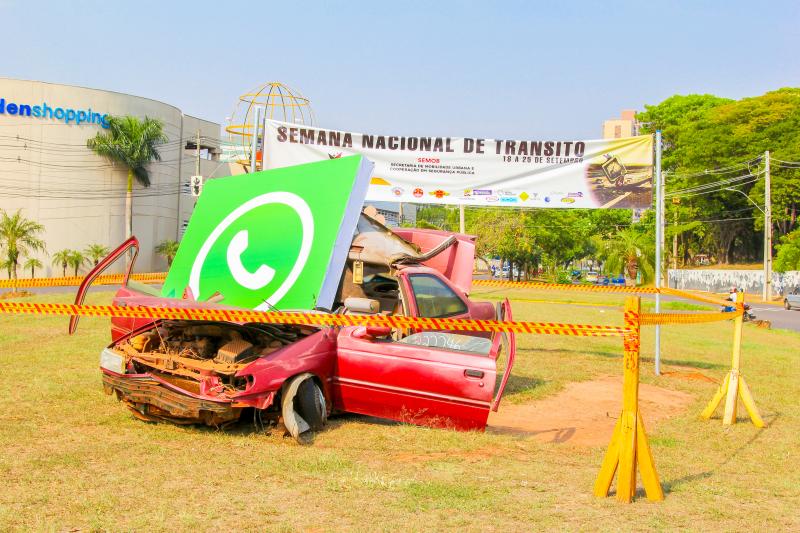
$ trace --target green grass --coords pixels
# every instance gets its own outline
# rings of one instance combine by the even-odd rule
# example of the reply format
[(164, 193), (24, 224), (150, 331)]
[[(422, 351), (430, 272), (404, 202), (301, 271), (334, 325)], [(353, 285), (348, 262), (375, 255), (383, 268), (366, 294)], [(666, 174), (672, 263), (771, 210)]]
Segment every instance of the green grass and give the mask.
[[(546, 529), (619, 530), (800, 530), (800, 477), (798, 443), (800, 432), (800, 334), (744, 327), (742, 369), (768, 427), (758, 431), (746, 419), (742, 408), (738, 424), (725, 428), (718, 418), (705, 422), (697, 417), (715, 390), (713, 383), (652, 376), (653, 329), (643, 331), (642, 381), (690, 393), (696, 399), (687, 412), (648, 429), (656, 465), (667, 496), (663, 503), (648, 503), (641, 495), (634, 505), (619, 505), (614, 498), (596, 499), (590, 493), (605, 449), (542, 443), (518, 436), (433, 430), (350, 416), (336, 417), (309, 448), (278, 435), (255, 433), (247, 424), (230, 431), (139, 422), (121, 404), (103, 394), (97, 365), (99, 351), (108, 343), (108, 320), (82, 319), (77, 337), (67, 337), (65, 317), (0, 316), (0, 477), (0, 530), (301, 530), (395, 531), (399, 530), (522, 531)], [(621, 373), (621, 341), (615, 338), (520, 336), (517, 361), (504, 403), (522, 403), (554, 394), (568, 383)], [(621, 325), (622, 295), (484, 290), (474, 294), (475, 299), (512, 296), (515, 319)], [(729, 366), (731, 325), (727, 323), (663, 327), (663, 360), (667, 369), (686, 365), (719, 380)], [(52, 294), (25, 300), (68, 302), (69, 296)], [(88, 303), (108, 303), (110, 292), (91, 295)], [(562, 305), (571, 301), (598, 305)]]

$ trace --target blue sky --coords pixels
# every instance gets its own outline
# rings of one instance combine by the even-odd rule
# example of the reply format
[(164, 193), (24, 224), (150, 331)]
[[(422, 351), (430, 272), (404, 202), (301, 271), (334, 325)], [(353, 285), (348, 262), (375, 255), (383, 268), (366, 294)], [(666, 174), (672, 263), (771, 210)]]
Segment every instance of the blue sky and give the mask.
[(733, 98), (756, 95), (785, 86), (800, 86), (800, 1), (749, 2), (739, 1), (679, 2), (452, 2), (448, 1), (360, 2), (206, 2), (96, 1), (50, 2), (0, 0), (1, 32), (0, 76), (49, 81), (113, 90), (158, 99), (177, 106), (186, 113), (221, 122), (231, 113), (239, 94), (266, 81), (282, 81), (311, 97), (319, 126), (379, 134), (471, 136), (489, 138), (598, 138), (602, 120), (616, 116), (622, 108), (641, 108), (677, 93), (710, 93)]

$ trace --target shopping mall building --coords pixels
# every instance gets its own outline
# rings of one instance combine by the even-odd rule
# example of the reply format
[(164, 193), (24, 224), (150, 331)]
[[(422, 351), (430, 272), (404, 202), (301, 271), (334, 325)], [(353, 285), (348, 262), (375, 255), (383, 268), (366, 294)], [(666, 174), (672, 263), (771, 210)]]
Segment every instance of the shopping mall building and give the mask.
[(196, 201), (188, 187), (190, 177), (196, 173), (198, 134), (200, 141), (200, 174), (206, 178), (224, 176), (241, 172), (235, 164), (221, 161), (220, 124), (183, 114), (176, 106), (146, 98), (108, 91), (43, 82), (0, 78), (0, 208), (12, 214), (20, 208), (23, 216), (43, 224), (46, 229), (42, 235), (48, 254), (36, 254), (46, 268), (36, 276), (61, 275), (61, 268), (51, 264), (50, 254), (63, 249), (82, 250), (92, 244), (101, 244), (112, 249), (125, 239), (125, 197), (127, 173), (125, 168), (93, 153), (86, 145), (87, 140), (106, 130), (108, 116), (131, 115), (141, 118), (146, 117), (162, 120), (168, 141), (159, 148), (161, 161), (149, 164), (151, 185), (147, 188), (135, 183), (133, 195), (133, 232), (141, 244), (136, 271), (164, 271), (167, 261), (155, 254), (154, 247), (163, 240), (179, 240)]

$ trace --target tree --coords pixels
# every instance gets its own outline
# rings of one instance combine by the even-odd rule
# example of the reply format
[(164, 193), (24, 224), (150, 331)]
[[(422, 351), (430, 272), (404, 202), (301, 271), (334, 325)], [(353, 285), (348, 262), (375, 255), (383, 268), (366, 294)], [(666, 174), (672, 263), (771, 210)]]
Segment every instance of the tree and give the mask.
[(156, 246), (155, 250), (157, 254), (165, 258), (167, 262), (170, 267), (177, 253), (179, 246), (179, 242), (172, 240), (164, 240)]
[[(800, 88), (783, 88), (763, 95), (739, 100), (730, 100), (708, 95), (673, 96), (637, 115), (637, 119), (645, 124), (641, 132), (648, 133), (660, 128), (664, 139), (663, 165), (667, 192), (701, 186), (713, 187), (682, 196), (680, 205), (667, 204), (667, 221), (672, 222), (674, 213), (678, 213), (678, 233), (683, 257), (688, 258), (693, 251), (715, 254), (721, 262), (754, 261), (762, 257), (763, 214), (739, 192), (725, 190), (725, 186), (737, 189), (749, 196), (757, 205), (764, 205), (763, 161), (758, 159), (767, 149), (772, 153), (772, 206), (775, 240), (796, 228), (800, 205), (800, 169), (780, 161), (800, 161), (800, 147), (796, 133), (800, 128)], [(742, 178), (712, 190), (715, 182), (738, 177)]]
[(55, 266), (61, 266), (62, 270), (62, 276), (66, 277), (66, 269), (69, 265), (70, 259), (71, 254), (72, 256), (73, 251), (69, 249), (62, 249), (52, 255), (52, 264)]
[(112, 116), (108, 118), (109, 128), (107, 133), (98, 133), (94, 138), (87, 140), (87, 146), (97, 154), (123, 166), (127, 169), (126, 210), (125, 216), (126, 238), (130, 238), (132, 234), (132, 195), (134, 179), (144, 187), (150, 187), (150, 179), (147, 167), (150, 162), (162, 160), (157, 147), (168, 140), (163, 131), (163, 123), (159, 120), (146, 117), (142, 120), (132, 116), (128, 115), (123, 117), (116, 117)]
[(24, 270), (30, 269), (31, 273), (31, 278), (35, 278), (35, 269), (38, 268), (40, 269), (43, 268), (43, 264), (38, 259), (34, 258), (28, 258), (25, 262), (23, 266)]
[(0, 210), (0, 250), (3, 250), (5, 257), (4, 261), (11, 278), (17, 279), (17, 270), (20, 257), (28, 255), (32, 252), (45, 250), (44, 241), (37, 236), (45, 230), (43, 225), (23, 217), (20, 209), (10, 217), (6, 211)]
[(109, 247), (98, 244), (90, 244), (84, 251), (85, 256), (92, 262), (95, 267), (98, 264), (99, 260), (107, 256), (109, 252)]
[(777, 248), (778, 252), (773, 264), (774, 268), (777, 272), (784, 272), (792, 270), (800, 270), (800, 229), (797, 229), (792, 232), (784, 236)]
[(615, 236), (606, 241), (601, 255), (605, 262), (606, 270), (613, 273), (622, 272), (628, 280), (636, 280), (638, 274), (641, 270), (643, 282), (652, 279), (654, 271), (653, 265), (654, 245), (653, 239), (649, 234), (634, 227), (619, 230)]
[(70, 252), (70, 253), (67, 259), (67, 262), (70, 267), (74, 269), (74, 275), (77, 277), (79, 268), (88, 260), (80, 251), (74, 250)]

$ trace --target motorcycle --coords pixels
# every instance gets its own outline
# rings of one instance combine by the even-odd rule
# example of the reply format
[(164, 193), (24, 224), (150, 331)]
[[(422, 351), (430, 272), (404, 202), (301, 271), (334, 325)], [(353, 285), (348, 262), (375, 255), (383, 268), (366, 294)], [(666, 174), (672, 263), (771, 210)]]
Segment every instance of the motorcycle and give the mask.
[[(746, 303), (744, 304), (743, 321), (753, 321), (757, 318), (755, 314), (751, 311), (751, 305)], [(736, 308), (733, 306), (723, 306), (722, 311), (725, 312), (733, 312)]]

